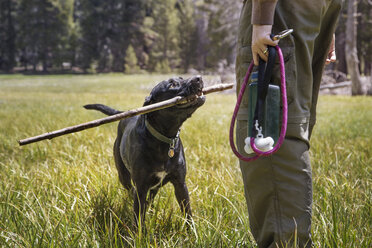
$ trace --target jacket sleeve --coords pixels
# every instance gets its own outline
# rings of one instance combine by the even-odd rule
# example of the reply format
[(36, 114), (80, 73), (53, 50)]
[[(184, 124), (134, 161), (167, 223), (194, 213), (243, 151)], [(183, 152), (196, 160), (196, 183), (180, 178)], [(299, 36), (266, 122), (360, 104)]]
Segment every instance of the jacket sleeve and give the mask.
[(276, 4), (278, 0), (252, 0), (252, 24), (265, 25), (272, 25), (273, 23)]

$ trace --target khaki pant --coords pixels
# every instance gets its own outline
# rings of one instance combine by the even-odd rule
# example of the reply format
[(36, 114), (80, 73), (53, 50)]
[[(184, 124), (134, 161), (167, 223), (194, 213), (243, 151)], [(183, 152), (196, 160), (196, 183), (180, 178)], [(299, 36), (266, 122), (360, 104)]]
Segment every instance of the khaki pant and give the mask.
[[(259, 159), (253, 162), (239, 161), (242, 173), (251, 229), (252, 233), (260, 247), (281, 247), (292, 243), (296, 236), (299, 247), (311, 247), (312, 183), (311, 169), (309, 155), (309, 141), (316, 118), (316, 107), (320, 83), (324, 64), (336, 25), (343, 0), (300, 0), (296, 1), (288, 0), (279, 0), (276, 9), (273, 28), (273, 34), (290, 28), (294, 29), (292, 36), (281, 40), (279, 44), (283, 52), (285, 62), (288, 102), (288, 126), (285, 140), (279, 151), (271, 156)], [(245, 1), (241, 14), (236, 65), (237, 89), (239, 90), (248, 66), (252, 59), (251, 48), (251, 36), (252, 32), (251, 17), (251, 1)], [(247, 156), (244, 151), (244, 140), (247, 136), (247, 95), (244, 96), (237, 120), (237, 143), (239, 152)], [(275, 77), (272, 83), (280, 85), (279, 65), (274, 71)]]

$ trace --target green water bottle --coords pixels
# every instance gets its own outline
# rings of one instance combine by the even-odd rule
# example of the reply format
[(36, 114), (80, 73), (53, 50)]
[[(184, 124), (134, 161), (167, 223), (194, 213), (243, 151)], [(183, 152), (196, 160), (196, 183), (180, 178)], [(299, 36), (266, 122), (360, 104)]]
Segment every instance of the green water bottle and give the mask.
[[(264, 120), (262, 130), (264, 137), (272, 137), (276, 145), (279, 138), (280, 132), (280, 87), (276, 85), (269, 84), (267, 95), (265, 100), (264, 109)], [(252, 126), (254, 125), (253, 120), (256, 106), (257, 98), (257, 90), (258, 72), (253, 72), (250, 79), (250, 83), (248, 87), (248, 137), (252, 137)]]

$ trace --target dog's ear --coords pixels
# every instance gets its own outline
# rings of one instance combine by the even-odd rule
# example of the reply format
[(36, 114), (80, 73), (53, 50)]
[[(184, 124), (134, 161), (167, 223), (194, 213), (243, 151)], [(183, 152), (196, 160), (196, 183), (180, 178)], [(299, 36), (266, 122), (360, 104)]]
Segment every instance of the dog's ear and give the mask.
[(145, 98), (145, 102), (144, 102), (143, 106), (146, 106), (152, 103), (152, 95), (151, 94)]

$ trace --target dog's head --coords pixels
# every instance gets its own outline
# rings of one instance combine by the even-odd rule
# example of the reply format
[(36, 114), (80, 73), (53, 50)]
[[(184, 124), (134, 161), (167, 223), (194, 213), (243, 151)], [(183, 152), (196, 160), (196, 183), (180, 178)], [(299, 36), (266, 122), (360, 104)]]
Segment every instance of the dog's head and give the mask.
[(171, 125), (175, 126), (179, 125), (178, 129), (186, 119), (190, 117), (194, 111), (205, 103), (205, 97), (202, 93), (203, 86), (203, 82), (201, 76), (196, 76), (186, 79), (179, 77), (169, 79), (161, 82), (154, 87), (150, 94), (145, 101), (144, 106), (152, 104), (173, 98), (177, 96), (187, 97), (192, 96), (197, 96), (189, 101), (176, 105), (172, 107), (161, 110), (156, 111), (148, 114), (151, 119), (156, 119), (155, 121), (167, 122)]
[(188, 79), (184, 79), (181, 77), (172, 78), (161, 82), (156, 85), (152, 90), (150, 94), (145, 101), (144, 106), (167, 100), (179, 96), (185, 97), (192, 96), (198, 96), (190, 101), (180, 104), (168, 109), (186, 109), (195, 111), (199, 107), (204, 104), (206, 98), (202, 95), (203, 83), (201, 76), (195, 76)]

